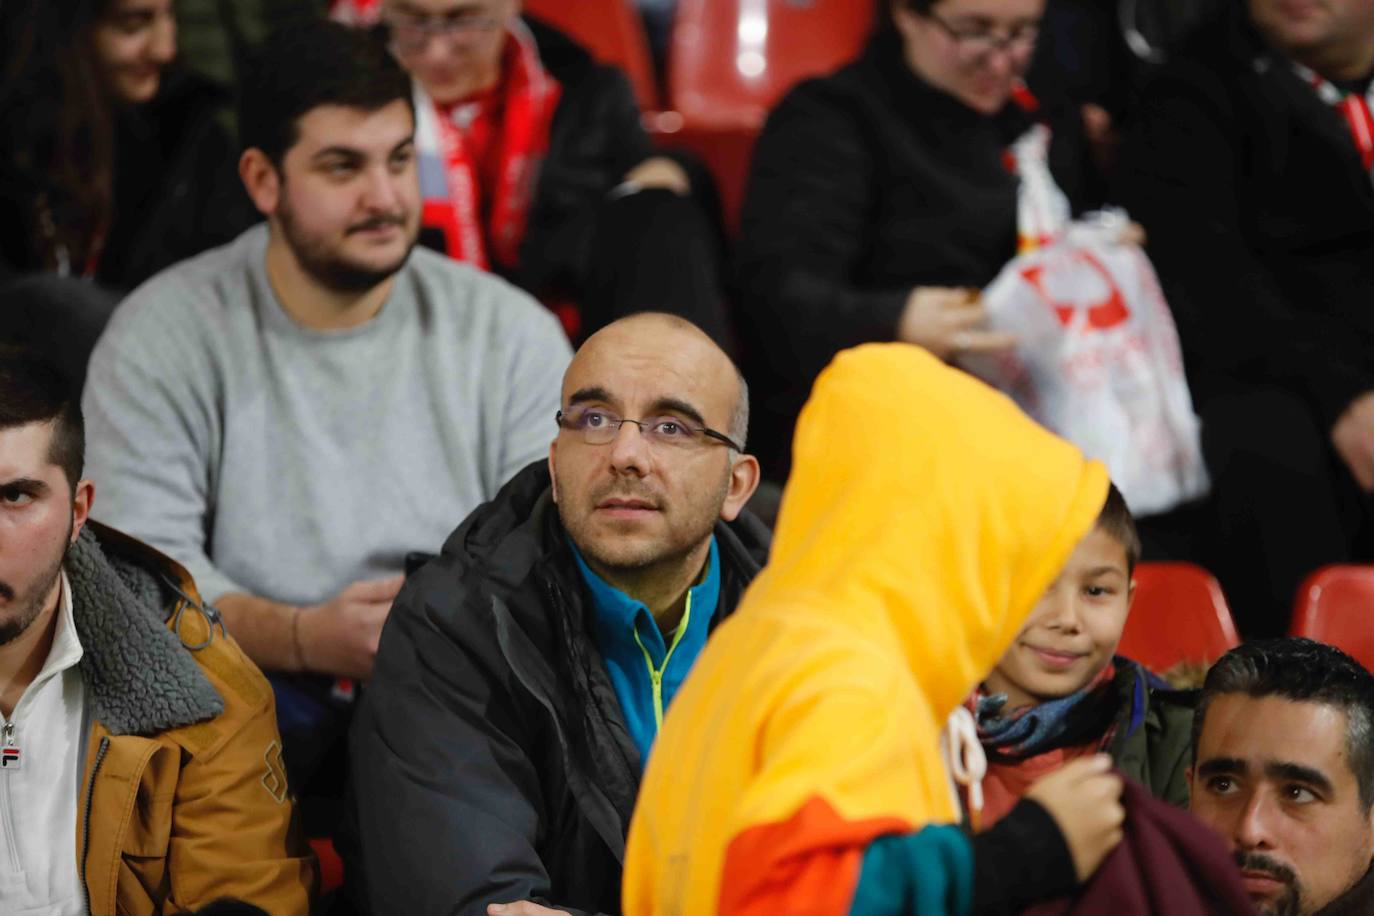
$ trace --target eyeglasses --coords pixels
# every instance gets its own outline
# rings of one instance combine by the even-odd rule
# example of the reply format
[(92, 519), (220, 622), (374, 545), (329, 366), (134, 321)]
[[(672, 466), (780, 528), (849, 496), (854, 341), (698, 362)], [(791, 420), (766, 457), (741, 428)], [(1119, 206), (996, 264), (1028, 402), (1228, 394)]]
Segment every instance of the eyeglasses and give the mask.
[(641, 434), (650, 445), (684, 449), (697, 448), (708, 444), (713, 440), (726, 445), (737, 452), (743, 453), (743, 447), (724, 434), (709, 428), (694, 425), (676, 416), (663, 416), (638, 420), (621, 418), (604, 409), (573, 406), (557, 412), (556, 421), (561, 429), (579, 433), (584, 442), (593, 445), (609, 444), (616, 439), (623, 424), (630, 423), (637, 425)]
[(962, 29), (954, 27), (932, 11), (920, 14), (941, 28), (955, 45), (958, 53), (971, 63), (983, 63), (995, 51), (1002, 51), (1012, 56), (1019, 57), (1033, 50), (1038, 39), (1040, 25), (1039, 21), (1025, 22), (1002, 35), (986, 29)]
[(487, 14), (465, 13), (454, 15), (426, 16), (393, 11), (383, 14), (383, 20), (388, 28), (391, 41), (396, 50), (402, 53), (413, 53), (424, 50), (435, 36), (449, 43), (469, 39), (479, 34), (496, 30), (503, 24), (499, 18)]

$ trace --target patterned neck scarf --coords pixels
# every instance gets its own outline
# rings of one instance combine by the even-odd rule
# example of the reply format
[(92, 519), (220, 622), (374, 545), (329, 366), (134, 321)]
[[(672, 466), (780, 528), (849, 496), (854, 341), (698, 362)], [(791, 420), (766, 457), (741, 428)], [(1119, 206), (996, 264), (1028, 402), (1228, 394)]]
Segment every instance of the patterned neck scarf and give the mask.
[(1095, 734), (1103, 735), (1101, 747), (1109, 743), (1116, 711), (1115, 692), (1112, 685), (1117, 671), (1113, 664), (1109, 664), (1082, 689), (1065, 697), (1012, 710), (1005, 710), (1009, 698), (1004, 694), (986, 695), (980, 687), (972, 702), (980, 740), (991, 759), (1024, 759), (1060, 747), (1085, 741)]

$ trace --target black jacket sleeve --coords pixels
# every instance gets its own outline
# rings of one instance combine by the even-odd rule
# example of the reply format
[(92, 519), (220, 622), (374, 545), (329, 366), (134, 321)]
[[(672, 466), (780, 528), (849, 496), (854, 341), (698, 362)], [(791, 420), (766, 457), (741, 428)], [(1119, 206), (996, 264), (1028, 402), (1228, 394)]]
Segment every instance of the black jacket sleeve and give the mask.
[(622, 182), (625, 173), (653, 154), (653, 147), (640, 121), (640, 113), (629, 80), (617, 69), (591, 64), (582, 70), (574, 83), (568, 76), (551, 130), (549, 151), (542, 168), (515, 282), (537, 294), (566, 294), (579, 289), (584, 281), (589, 245), (599, 211), (608, 204), (607, 194)]
[(1246, 384), (1277, 384), (1306, 395), (1329, 423), (1333, 423), (1357, 395), (1374, 389), (1374, 381), (1357, 352), (1358, 341), (1333, 318), (1303, 309), (1284, 294), (1268, 267), (1245, 242), (1237, 167), (1247, 144), (1264, 144), (1264, 137), (1249, 137), (1237, 117), (1236, 101), (1214, 74), (1201, 67), (1180, 64), (1153, 82), (1127, 140), (1118, 181), (1119, 199), (1148, 232), (1148, 247), (1177, 322), (1191, 373), (1239, 380)]
[(350, 738), (355, 826), (362, 862), (348, 862), (350, 870), (361, 867), (367, 906), (375, 913), (437, 913), (484, 916), (487, 904), (529, 900), (579, 914), (550, 900), (550, 880), (536, 847), (546, 804), (557, 805), (560, 799), (543, 799), (536, 770), (528, 755), (530, 716), (522, 716), (490, 644), (474, 645), (479, 627), (456, 625), (453, 600), (458, 587), (432, 564), (413, 576), (395, 603), (383, 633), (373, 676), (358, 711)]
[(796, 88), (770, 116), (755, 150), (744, 209), (739, 250), (739, 281), (742, 305), (771, 352), (767, 356), (776, 374), (807, 384), (838, 350), (865, 342), (893, 339), (910, 289), (876, 290), (862, 289), (852, 280), (866, 249), (875, 188), (874, 167), (860, 128), (837, 92), (814, 82)]
[(977, 914), (1006, 914), (1019, 913), (1028, 906), (1057, 898), (1072, 892), (1077, 883), (1072, 857), (1058, 826), (1046, 809), (1030, 799), (1022, 798), (1010, 813), (986, 831), (976, 834), (972, 840), (974, 859), (974, 892), (972, 913)]

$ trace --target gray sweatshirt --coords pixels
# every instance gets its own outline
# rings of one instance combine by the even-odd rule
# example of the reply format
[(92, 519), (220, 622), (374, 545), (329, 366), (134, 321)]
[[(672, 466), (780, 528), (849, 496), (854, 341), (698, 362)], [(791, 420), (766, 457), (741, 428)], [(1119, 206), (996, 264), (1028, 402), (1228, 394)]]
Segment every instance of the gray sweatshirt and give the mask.
[(555, 318), (539, 304), (501, 280), (419, 248), (410, 256), (381, 312), (364, 325), (341, 331), (314, 331), (298, 325), (284, 311), (269, 285), (264, 261), (269, 230), (259, 225), (229, 244), (177, 265), (140, 286), (119, 307), (91, 359), (83, 400), (88, 436), (88, 476), (97, 484), (93, 516), (150, 543), (188, 567), (207, 601), (235, 591), (296, 604), (320, 603), (353, 582), (398, 573), (409, 551), (435, 552), (458, 523), (527, 463), (547, 456), (570, 348)]

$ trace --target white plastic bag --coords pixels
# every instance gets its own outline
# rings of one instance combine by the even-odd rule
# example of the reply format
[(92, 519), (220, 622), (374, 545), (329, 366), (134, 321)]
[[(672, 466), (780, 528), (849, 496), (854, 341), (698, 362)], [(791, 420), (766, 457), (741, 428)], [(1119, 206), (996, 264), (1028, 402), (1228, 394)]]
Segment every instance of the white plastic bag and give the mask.
[(959, 365), (1012, 396), (1027, 413), (1095, 458), (1102, 459), (1136, 515), (1156, 514), (1207, 494), (1209, 484), (1201, 453), (1198, 424), (1187, 385), (1176, 328), (1149, 260), (1137, 246), (1118, 243), (1119, 229), (1102, 223), (1075, 223), (1048, 244), (1016, 256), (982, 295), (992, 330), (1014, 333), (1019, 341), (1016, 351), (1000, 356), (960, 357)]

